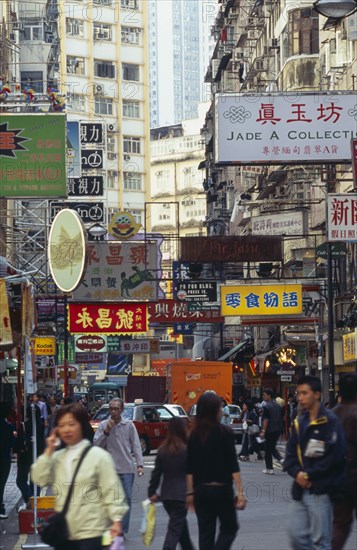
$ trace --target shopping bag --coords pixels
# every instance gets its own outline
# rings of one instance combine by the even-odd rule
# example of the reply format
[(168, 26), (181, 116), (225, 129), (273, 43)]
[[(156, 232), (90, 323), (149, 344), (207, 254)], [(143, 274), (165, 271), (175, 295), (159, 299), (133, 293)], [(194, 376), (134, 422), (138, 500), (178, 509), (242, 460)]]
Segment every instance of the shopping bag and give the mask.
[(140, 531), (144, 545), (148, 547), (152, 544), (155, 535), (156, 519), (156, 509), (155, 504), (148, 499), (147, 499), (142, 502), (143, 512), (143, 516), (141, 524)]
[(122, 536), (119, 536), (115, 537), (109, 549), (110, 550), (125, 550), (124, 543), (124, 539)]

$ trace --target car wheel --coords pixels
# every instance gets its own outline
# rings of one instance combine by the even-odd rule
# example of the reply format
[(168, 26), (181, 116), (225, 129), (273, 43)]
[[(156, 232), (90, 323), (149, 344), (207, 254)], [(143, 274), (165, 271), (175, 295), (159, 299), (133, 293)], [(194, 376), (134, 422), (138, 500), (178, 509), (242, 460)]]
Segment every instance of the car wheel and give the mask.
[(140, 440), (141, 447), (142, 453), (145, 457), (146, 456), (150, 454), (150, 445), (148, 439), (144, 436), (140, 436), (139, 440)]

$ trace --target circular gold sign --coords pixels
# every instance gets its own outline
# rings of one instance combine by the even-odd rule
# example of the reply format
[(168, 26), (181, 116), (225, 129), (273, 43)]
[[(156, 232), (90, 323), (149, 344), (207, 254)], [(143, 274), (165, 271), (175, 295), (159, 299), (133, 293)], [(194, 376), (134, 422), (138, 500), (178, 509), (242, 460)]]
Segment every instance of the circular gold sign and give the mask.
[(63, 209), (56, 215), (52, 224), (49, 236), (48, 255), (50, 271), (56, 285), (63, 292), (71, 292), (76, 289), (79, 285), (85, 272), (86, 264), (86, 231), (82, 221), (75, 210)]

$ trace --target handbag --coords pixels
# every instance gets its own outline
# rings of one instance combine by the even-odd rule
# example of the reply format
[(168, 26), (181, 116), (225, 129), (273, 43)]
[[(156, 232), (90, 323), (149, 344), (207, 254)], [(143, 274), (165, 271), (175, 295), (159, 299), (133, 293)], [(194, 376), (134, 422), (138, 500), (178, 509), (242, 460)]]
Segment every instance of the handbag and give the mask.
[(62, 511), (54, 514), (48, 518), (49, 519), (39, 527), (40, 536), (43, 542), (51, 546), (58, 546), (65, 543), (68, 539), (69, 535), (68, 527), (66, 519), (66, 513), (67, 513), (71, 497), (73, 492), (75, 479), (78, 473), (80, 467), (86, 455), (92, 447), (88, 446), (84, 450), (81, 455), (75, 470)]
[(256, 424), (254, 424), (248, 427), (248, 434), (251, 435), (257, 435), (260, 431), (260, 429), (258, 425)]

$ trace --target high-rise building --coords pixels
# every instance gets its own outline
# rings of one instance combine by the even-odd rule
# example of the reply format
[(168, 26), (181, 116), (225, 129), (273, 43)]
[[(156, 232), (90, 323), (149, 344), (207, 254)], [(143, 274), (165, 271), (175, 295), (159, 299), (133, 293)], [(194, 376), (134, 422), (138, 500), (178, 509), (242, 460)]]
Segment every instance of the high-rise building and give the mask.
[(186, 119), (192, 119), (198, 116), (198, 103), (205, 100), (204, 76), (209, 62), (210, 46), (210, 26), (214, 20), (215, 2), (199, 0), (181, 0), (177, 1), (167, 0), (150, 0), (149, 5), (150, 76), (150, 111), (151, 127), (155, 127), (180, 123)]

